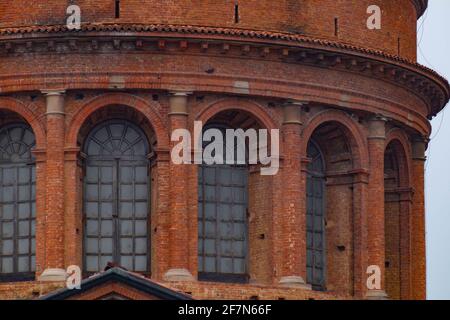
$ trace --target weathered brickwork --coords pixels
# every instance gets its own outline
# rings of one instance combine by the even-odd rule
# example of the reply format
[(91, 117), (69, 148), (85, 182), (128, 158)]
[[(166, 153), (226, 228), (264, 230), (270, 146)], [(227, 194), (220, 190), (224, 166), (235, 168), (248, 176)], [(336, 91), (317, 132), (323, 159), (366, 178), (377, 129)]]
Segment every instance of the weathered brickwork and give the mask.
[[(83, 236), (85, 232), (84, 181), (86, 170), (84, 146), (89, 133), (100, 123), (109, 119), (123, 119), (136, 124), (144, 132), (152, 151), (149, 157), (150, 179), (148, 226), (151, 279), (199, 299), (364, 299), (369, 298), (424, 299), (426, 286), (424, 210), (424, 154), (431, 129), (429, 121), (449, 100), (450, 90), (447, 81), (434, 72), (416, 64), (416, 22), (426, 6), (426, 1), (305, 1), (148, 1), (121, 1), (120, 17), (115, 18), (115, 1), (0, 1), (0, 127), (19, 122), (28, 124), (36, 136), (36, 281), (0, 283), (0, 299), (34, 299), (63, 285), (38, 281), (44, 270), (84, 264)], [(198, 182), (199, 168), (195, 165), (173, 165), (170, 156), (172, 130), (183, 128), (193, 131), (195, 121), (258, 129), (280, 129), (280, 172), (274, 176), (261, 176), (259, 166), (250, 166), (248, 178), (248, 285), (198, 281)], [(308, 146), (312, 141), (321, 150), (324, 166), (325, 291), (315, 291), (303, 282), (307, 279), (307, 227), (309, 159)], [(69, 2), (82, 8), (82, 31), (65, 30), (65, 10)], [(383, 29), (371, 31), (366, 28), (367, 8), (371, 3), (382, 7)], [(368, 292), (366, 270), (369, 265), (378, 265), (382, 271), (382, 287), (376, 292)], [(112, 285), (100, 290), (123, 290)]]

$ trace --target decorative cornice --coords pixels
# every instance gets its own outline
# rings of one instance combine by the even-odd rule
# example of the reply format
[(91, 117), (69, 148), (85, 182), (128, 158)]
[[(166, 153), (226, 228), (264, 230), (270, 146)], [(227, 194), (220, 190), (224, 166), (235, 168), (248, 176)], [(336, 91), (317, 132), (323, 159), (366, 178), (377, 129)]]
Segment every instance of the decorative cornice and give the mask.
[[(80, 31), (69, 31), (66, 26), (59, 25), (49, 26), (40, 26), (0, 29), (0, 54), (17, 54), (31, 52), (47, 52), (51, 51), (63, 53), (103, 50), (133, 50), (148, 51), (155, 50), (162, 51), (166, 50), (168, 42), (178, 42), (177, 49), (185, 51), (194, 47), (200, 54), (217, 51), (224, 55), (234, 54), (230, 46), (241, 46), (239, 55), (261, 59), (281, 59), (287, 62), (305, 64), (328, 68), (340, 68), (348, 71), (362, 73), (368, 76), (382, 79), (406, 87), (425, 99), (430, 108), (429, 117), (433, 117), (446, 105), (450, 98), (450, 86), (446, 80), (434, 71), (415, 62), (378, 50), (370, 49), (324, 39), (318, 39), (295, 34), (223, 28), (165, 25), (115, 24), (83, 24)], [(98, 41), (95, 37), (102, 37), (102, 41)]]
[(416, 8), (417, 14), (418, 19), (423, 15), (428, 6), (428, 0), (411, 0)]

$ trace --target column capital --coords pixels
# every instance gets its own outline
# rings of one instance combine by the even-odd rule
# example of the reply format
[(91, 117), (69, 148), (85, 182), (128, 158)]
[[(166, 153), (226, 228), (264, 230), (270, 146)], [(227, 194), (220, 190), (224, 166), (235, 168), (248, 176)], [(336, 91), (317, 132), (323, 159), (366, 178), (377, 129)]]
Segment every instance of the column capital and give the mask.
[(368, 122), (369, 132), (368, 138), (371, 139), (378, 139), (385, 140), (386, 138), (386, 124), (389, 120), (390, 119), (382, 115), (379, 114), (369, 118)]
[(294, 105), (298, 107), (303, 107), (308, 105), (309, 103), (309, 101), (305, 101), (292, 99), (288, 99), (284, 101), (283, 106), (290, 106)]
[(178, 115), (184, 116), (188, 116), (188, 109), (187, 104), (189, 95), (193, 94), (193, 92), (185, 91), (170, 91), (169, 94), (169, 99), (170, 109), (169, 116)]
[(48, 97), (51, 96), (60, 96), (65, 95), (66, 91), (65, 89), (43, 89), (42, 88), (41, 93)]
[(33, 150), (32, 149), (32, 153), (35, 157), (37, 163), (41, 162), (45, 162), (46, 161), (46, 157), (47, 153), (45, 148), (37, 148)]
[(193, 94), (195, 92), (191, 91), (174, 90), (170, 91), (169, 92), (169, 96), (172, 97), (187, 97)]
[(41, 90), (42, 94), (46, 95), (47, 101), (47, 107), (46, 114), (49, 115), (65, 115), (65, 109), (64, 100), (65, 92), (67, 91), (60, 89), (57, 89), (53, 90)]
[(283, 125), (293, 124), (298, 125), (303, 125), (303, 123), (301, 119), (301, 114), (302, 108), (308, 104), (308, 102), (301, 101), (295, 100), (287, 100), (283, 103), (282, 107), (283, 105), (284, 116)]
[(375, 115), (371, 117), (370, 117), (368, 121), (371, 122), (385, 122), (383, 123), (389, 122), (390, 119), (387, 117), (381, 114), (377, 114)]
[(412, 138), (412, 152), (413, 160), (425, 161), (427, 160), (426, 153), (430, 139), (429, 138), (425, 136), (417, 135)]

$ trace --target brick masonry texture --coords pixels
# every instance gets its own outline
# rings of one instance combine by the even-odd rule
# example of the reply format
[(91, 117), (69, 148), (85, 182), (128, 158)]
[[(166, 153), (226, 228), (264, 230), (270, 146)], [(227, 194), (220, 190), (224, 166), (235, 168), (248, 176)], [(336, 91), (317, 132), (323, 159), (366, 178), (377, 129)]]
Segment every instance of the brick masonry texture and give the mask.
[[(125, 119), (141, 126), (153, 148), (150, 158), (151, 204), (148, 213), (152, 280), (202, 299), (367, 299), (366, 270), (370, 264), (379, 264), (383, 272), (382, 290), (392, 299), (425, 299), (426, 282), (424, 212), (424, 154), (431, 129), (429, 121), (450, 99), (448, 82), (435, 73), (416, 64), (416, 22), (427, 1), (338, 0), (222, 1), (121, 1), (120, 18), (115, 18), (114, 0), (47, 1), (0, 1), (0, 126), (18, 122), (29, 123), (36, 137), (37, 213), (36, 242), (36, 281), (0, 283), (0, 299), (34, 299), (62, 285), (37, 282), (38, 277), (46, 268), (65, 268), (70, 265), (83, 265), (83, 211), (84, 141), (95, 125), (107, 119)], [(277, 176), (261, 176), (259, 166), (249, 167), (248, 240), (249, 284), (232, 284), (195, 281), (167, 282), (164, 276), (171, 269), (186, 269), (196, 280), (198, 275), (198, 167), (194, 165), (176, 166), (170, 162), (170, 130), (178, 128), (193, 130), (194, 121), (213, 122), (219, 119), (232, 122), (239, 118), (247, 127), (280, 129), (281, 167)], [(279, 285), (281, 280), (289, 277), (306, 278), (306, 222), (307, 145), (313, 140), (322, 150), (326, 169), (326, 292)], [(65, 23), (65, 9), (69, 3), (81, 5), (84, 30), (70, 32), (59, 26)], [(366, 28), (367, 8), (371, 3), (382, 7), (383, 30), (371, 31)], [(48, 112), (49, 100), (45, 93), (63, 90), (62, 113)], [(174, 96), (184, 92), (186, 96), (186, 113), (177, 113)], [(287, 112), (294, 102), (298, 111), (292, 120)], [(193, 32), (193, 27), (214, 28), (214, 32)], [(155, 29), (138, 29), (131, 24), (161, 26)], [(290, 40), (292, 35), (308, 38), (305, 42)], [(126, 290), (112, 285), (100, 290)], [(384, 162), (397, 164), (389, 168)]]

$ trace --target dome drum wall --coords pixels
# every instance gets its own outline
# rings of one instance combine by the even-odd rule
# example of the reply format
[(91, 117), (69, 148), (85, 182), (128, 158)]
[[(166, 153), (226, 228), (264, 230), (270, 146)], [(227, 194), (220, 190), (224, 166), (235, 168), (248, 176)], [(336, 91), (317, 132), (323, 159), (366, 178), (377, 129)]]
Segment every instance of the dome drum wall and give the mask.
[[(397, 282), (386, 287), (396, 291), (395, 297), (423, 299), (425, 294), (425, 271), (419, 267), (426, 254), (423, 247), (423, 153), (431, 130), (430, 119), (443, 109), (450, 96), (449, 83), (436, 73), (415, 63), (416, 23), (427, 3), (423, 0), (376, 1), (360, 0), (322, 0), (320, 6), (313, 0), (185, 1), (120, 1), (120, 8), (115, 7), (116, 1), (97, 0), (29, 2), (0, 0), (0, 114), (9, 118), (0, 124), (8, 124), (18, 117), (29, 124), (36, 136), (36, 181), (37, 187), (36, 276), (47, 268), (83, 265), (83, 221), (87, 165), (90, 156), (106, 156), (97, 149), (89, 148), (89, 138), (102, 140), (95, 129), (98, 124), (125, 121), (142, 132), (148, 140), (139, 153), (149, 172), (138, 177), (149, 184), (138, 200), (120, 196), (114, 198), (125, 202), (148, 201), (147, 247), (140, 254), (148, 256), (147, 267), (152, 279), (200, 298), (245, 299), (307, 299), (366, 298), (366, 269), (369, 253), (377, 264), (384, 261), (381, 233), (370, 227), (383, 228), (381, 224), (369, 224), (373, 206), (384, 195), (384, 145), (394, 142), (407, 164), (401, 173), (410, 177), (401, 188), (390, 190), (392, 197), (408, 204), (400, 213), (415, 216), (403, 233), (389, 243), (389, 248), (396, 252), (401, 241), (401, 256), (394, 255), (392, 263), (402, 262), (401, 289)], [(281, 173), (274, 177), (260, 176), (258, 166), (249, 166), (247, 186), (246, 220), (248, 247), (245, 275), (237, 274), (245, 284), (214, 283), (198, 281), (171, 283), (167, 273), (180, 270), (185, 279), (199, 279), (199, 209), (201, 201), (198, 166), (177, 167), (170, 161), (171, 133), (175, 128), (193, 131), (195, 121), (226, 124), (232, 127), (280, 129)], [(306, 231), (307, 179), (309, 160), (307, 150), (309, 141), (315, 141), (324, 159), (322, 200), (329, 219), (324, 230), (327, 249), (324, 292), (307, 290)], [(383, 30), (366, 30), (367, 6), (376, 2), (383, 8)], [(76, 3), (82, 8), (82, 30), (69, 31), (65, 25), (67, 5)], [(25, 284), (0, 284), (0, 298), (9, 287), (8, 298), (26, 297), (36, 283)], [(113, 172), (113, 192), (122, 196), (120, 168)], [(39, 222), (48, 211), (54, 213), (52, 229)], [(369, 235), (378, 247), (368, 253)], [(120, 164), (119, 152), (106, 155)], [(117, 133), (112, 140), (118, 141), (127, 135)], [(57, 99), (59, 112), (49, 107)], [(394, 278), (399, 266), (394, 266), (389, 279)], [(129, 173), (124, 189), (132, 187)], [(54, 289), (40, 283), (42, 292)], [(104, 195), (93, 192), (99, 203)], [(412, 277), (410, 271), (416, 267), (420, 271)]]
[[(120, 2), (120, 13), (118, 18), (114, 0), (83, 0), (71, 1), (49, 0), (43, 5), (38, 2), (1, 0), (0, 5), (0, 28), (13, 27), (56, 25), (64, 25), (67, 18), (66, 7), (71, 4), (79, 5), (82, 11), (82, 23), (162, 24), (169, 25), (204, 26), (291, 33), (323, 39), (327, 39), (380, 50), (414, 60), (416, 56), (416, 26), (417, 16), (421, 14), (420, 9), (424, 6), (418, 4), (419, 0), (377, 1), (367, 0), (350, 1), (344, 0), (321, 0), (319, 6), (315, 0), (250, 0), (242, 1), (228, 0), (224, 1), (198, 0), (190, 1), (186, 0), (167, 3), (163, 1), (143, 0), (129, 0)], [(375, 4), (381, 6), (383, 19), (382, 29), (368, 32), (366, 22), (368, 17), (367, 8)]]

